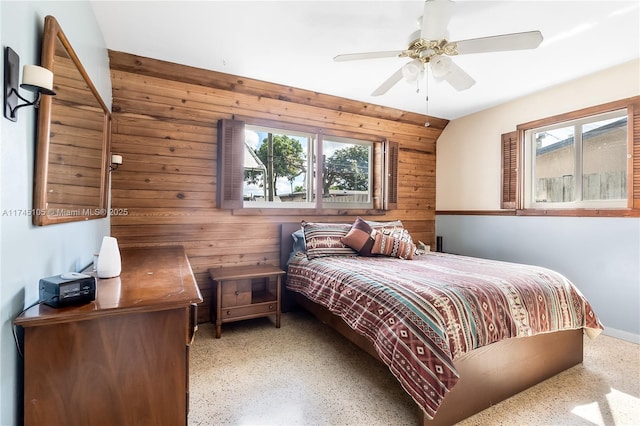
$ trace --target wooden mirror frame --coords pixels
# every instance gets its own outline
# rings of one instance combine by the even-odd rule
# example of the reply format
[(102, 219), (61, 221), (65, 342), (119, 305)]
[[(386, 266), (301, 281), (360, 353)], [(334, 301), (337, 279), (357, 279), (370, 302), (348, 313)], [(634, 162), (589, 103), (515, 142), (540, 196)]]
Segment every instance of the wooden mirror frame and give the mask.
[[(40, 101), (38, 116), (35, 166), (33, 223), (39, 226), (60, 223), (103, 218), (107, 216), (111, 124), (111, 114), (91, 80), (57, 21), (53, 16), (46, 16), (44, 27), (41, 66), (54, 72), (54, 91), (59, 94), (62, 89), (56, 80), (55, 63), (56, 47), (59, 43), (75, 66), (84, 81), (83, 87), (67, 88), (67, 92), (77, 90), (77, 96), (82, 97), (88, 93), (95, 98), (95, 105), (81, 105), (74, 102), (67, 102), (59, 96), (43, 96)], [(82, 136), (67, 137), (68, 141), (58, 145), (64, 147), (68, 152), (56, 155), (55, 163), (51, 147), (53, 137), (65, 137), (64, 132), (59, 135), (51, 132), (55, 125), (60, 129), (64, 128), (67, 116), (62, 121), (58, 118), (52, 121), (53, 108), (73, 108), (74, 113), (88, 113), (95, 116), (103, 113), (101, 130), (96, 119), (94, 123), (97, 127), (93, 128), (79, 127)], [(92, 191), (90, 197), (91, 203), (74, 204), (76, 195), (72, 193), (57, 192), (56, 188), (63, 186), (52, 182), (51, 166), (65, 172), (72, 188), (77, 192)], [(78, 161), (75, 165), (68, 160), (84, 160), (77, 152), (85, 153), (91, 151), (93, 156), (91, 168), (84, 168), (94, 175), (90, 178), (94, 182), (88, 183), (89, 175), (82, 171), (83, 165)], [(83, 121), (86, 114), (69, 114), (69, 122), (74, 121), (74, 125), (67, 128), (77, 131), (75, 121)], [(50, 196), (66, 197), (64, 201), (53, 202)], [(74, 142), (83, 139), (87, 146), (81, 147)], [(96, 146), (88, 146), (95, 142)], [(99, 167), (97, 161), (99, 157), (100, 161)], [(79, 78), (75, 81), (82, 83)]]

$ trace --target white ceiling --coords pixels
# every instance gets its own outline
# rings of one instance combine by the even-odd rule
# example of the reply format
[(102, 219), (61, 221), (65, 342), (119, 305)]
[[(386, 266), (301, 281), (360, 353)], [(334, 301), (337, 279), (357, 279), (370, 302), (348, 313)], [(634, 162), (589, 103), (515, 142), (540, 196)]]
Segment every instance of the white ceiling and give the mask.
[(95, 1), (91, 2), (106, 43), (109, 49), (295, 87), (448, 119), (454, 119), (557, 84), (629, 61), (640, 56), (640, 1), (457, 1), (448, 29), (450, 41), (540, 29), (545, 39), (536, 50), (475, 54), (455, 57), (454, 61), (477, 81), (473, 88), (458, 93), (446, 83), (429, 80), (421, 83), (419, 94), (416, 85), (402, 81), (383, 96), (373, 97), (369, 94), (408, 60), (400, 57), (347, 62), (333, 62), (335, 54), (405, 49), (423, 11), (423, 1)]

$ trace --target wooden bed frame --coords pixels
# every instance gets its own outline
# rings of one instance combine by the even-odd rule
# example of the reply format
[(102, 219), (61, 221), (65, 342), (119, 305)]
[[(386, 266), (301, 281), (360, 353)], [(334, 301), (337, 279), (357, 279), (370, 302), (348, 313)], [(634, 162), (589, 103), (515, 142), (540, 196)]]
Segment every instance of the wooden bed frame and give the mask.
[[(445, 397), (434, 418), (430, 420), (423, 414), (419, 424), (426, 426), (452, 425), (569, 368), (582, 362), (583, 358), (583, 331), (579, 329), (543, 334), (530, 337), (504, 340), (472, 351), (455, 360), (454, 364), (460, 375), (459, 381)], [(348, 326), (341, 318), (322, 306), (311, 301), (300, 294), (285, 289), (285, 299), (291, 307), (291, 299), (329, 326), (377, 359), (379, 358), (371, 342)], [(281, 265), (286, 271), (286, 264), (293, 242), (291, 233), (300, 228), (300, 223), (282, 223), (281, 228)]]

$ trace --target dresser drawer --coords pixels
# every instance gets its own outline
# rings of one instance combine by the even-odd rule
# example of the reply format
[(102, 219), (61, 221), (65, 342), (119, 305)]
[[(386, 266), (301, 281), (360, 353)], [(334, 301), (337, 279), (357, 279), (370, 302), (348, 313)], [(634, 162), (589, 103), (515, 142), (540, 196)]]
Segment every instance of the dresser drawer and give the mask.
[(252, 300), (252, 279), (240, 280), (226, 281), (222, 283), (221, 296), (221, 307), (231, 307), (251, 304)]
[(234, 318), (247, 317), (255, 315), (262, 315), (277, 312), (277, 301), (272, 301), (274, 302), (256, 304), (248, 306), (244, 306), (232, 308), (226, 308), (222, 310), (222, 318), (225, 319)]

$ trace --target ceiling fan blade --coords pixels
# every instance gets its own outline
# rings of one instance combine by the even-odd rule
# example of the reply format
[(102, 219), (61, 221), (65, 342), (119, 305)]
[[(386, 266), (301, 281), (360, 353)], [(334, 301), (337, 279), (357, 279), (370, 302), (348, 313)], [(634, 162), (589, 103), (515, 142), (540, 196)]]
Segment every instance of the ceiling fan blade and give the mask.
[(334, 57), (334, 61), (338, 62), (343, 61), (357, 60), (368, 59), (385, 58), (390, 57), (396, 57), (400, 55), (403, 51), (379, 51), (377, 52), (356, 53), (350, 54), (340, 54)]
[(453, 4), (453, 2), (449, 0), (426, 0), (424, 6), (424, 12), (422, 17), (421, 30), (421, 38), (427, 40), (438, 40), (449, 37), (447, 29), (451, 15)]
[(402, 72), (404, 65), (394, 73), (386, 80), (376, 89), (371, 93), (371, 96), (379, 96), (385, 94), (387, 91), (401, 80), (403, 79), (403, 72)]
[(441, 56), (437, 55), (431, 59), (430, 64), (434, 78), (437, 80), (445, 80), (458, 91), (462, 91), (471, 87), (475, 84), (475, 80), (447, 56)]
[(458, 54), (467, 54), (526, 49), (533, 49), (539, 46), (543, 39), (543, 37), (540, 31), (526, 32), (493, 36), (488, 37), (456, 41)]
[(470, 88), (476, 83), (474, 79), (461, 68), (454, 63), (452, 63), (451, 71), (443, 77), (447, 82), (458, 91), (462, 91)]

